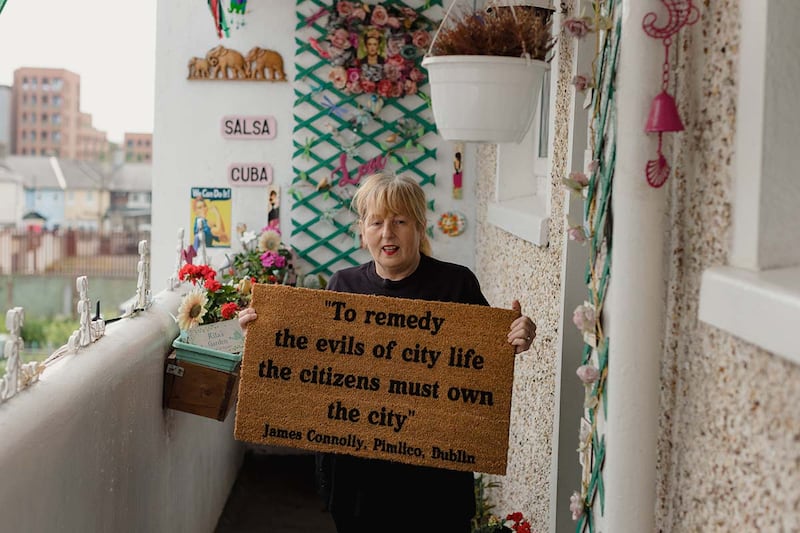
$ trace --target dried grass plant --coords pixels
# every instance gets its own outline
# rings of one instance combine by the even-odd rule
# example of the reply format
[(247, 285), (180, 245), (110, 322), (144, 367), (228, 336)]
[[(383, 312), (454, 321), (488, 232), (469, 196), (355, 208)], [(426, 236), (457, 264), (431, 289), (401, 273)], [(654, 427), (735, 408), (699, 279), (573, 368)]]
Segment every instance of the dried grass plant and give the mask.
[(448, 17), (435, 40), (430, 53), (435, 56), (450, 55), (481, 55), (521, 57), (527, 52), (532, 59), (543, 60), (554, 43), (551, 33), (550, 10), (532, 7), (516, 7), (513, 11), (508, 7), (495, 7), (491, 11), (463, 9), (458, 15)]

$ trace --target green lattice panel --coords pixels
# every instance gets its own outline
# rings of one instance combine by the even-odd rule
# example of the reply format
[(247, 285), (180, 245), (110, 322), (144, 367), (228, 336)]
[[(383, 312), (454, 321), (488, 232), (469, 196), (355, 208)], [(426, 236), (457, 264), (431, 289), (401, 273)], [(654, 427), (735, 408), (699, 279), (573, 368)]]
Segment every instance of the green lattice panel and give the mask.
[[(371, 95), (350, 95), (333, 87), (327, 77), (332, 66), (309, 44), (312, 38), (322, 42), (326, 34), (327, 15), (313, 18), (321, 9), (332, 10), (332, 0), (297, 0), (296, 52), (295, 57), (296, 78), (294, 83), (293, 178), (289, 192), (293, 199), (291, 245), (305, 265), (304, 272), (328, 276), (340, 268), (362, 263), (369, 256), (360, 248), (354, 229), (355, 217), (349, 208), (355, 185), (338, 186), (340, 174), (331, 174), (339, 166), (342, 152), (347, 154), (347, 168), (352, 178), (357, 175), (359, 166), (385, 153), (388, 138), (399, 133), (401, 119), (412, 119), (419, 134), (412, 149), (400, 149), (387, 162), (386, 171), (414, 176), (423, 187), (435, 185), (435, 171), (436, 149), (430, 147), (436, 135), (436, 128), (426, 98), (418, 95), (383, 99), (383, 107), (378, 115), (356, 130), (351, 120), (359, 116), (359, 109), (370, 107)], [(392, 3), (414, 8), (430, 18), (441, 9), (441, 0)], [(427, 95), (429, 90), (427, 81), (419, 86), (420, 93)], [(326, 189), (320, 186), (326, 179), (331, 187)]]

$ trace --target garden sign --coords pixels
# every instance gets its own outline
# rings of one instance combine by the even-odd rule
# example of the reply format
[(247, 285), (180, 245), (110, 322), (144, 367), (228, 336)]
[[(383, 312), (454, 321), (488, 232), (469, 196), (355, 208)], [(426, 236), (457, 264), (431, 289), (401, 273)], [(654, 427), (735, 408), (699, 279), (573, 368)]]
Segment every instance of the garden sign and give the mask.
[(457, 470), (505, 474), (515, 349), (506, 341), (511, 322), (519, 316), (515, 311), (484, 306), (402, 299), (273, 285), (255, 285), (252, 303), (259, 316), (248, 328), (242, 362), (234, 438), (245, 442), (284, 446)]

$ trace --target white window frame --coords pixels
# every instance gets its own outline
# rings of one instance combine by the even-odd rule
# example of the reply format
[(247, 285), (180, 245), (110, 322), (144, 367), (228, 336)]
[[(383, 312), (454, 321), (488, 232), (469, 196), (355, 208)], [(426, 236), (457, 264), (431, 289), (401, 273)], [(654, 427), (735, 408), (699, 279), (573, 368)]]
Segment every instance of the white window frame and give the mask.
[(800, 53), (800, 38), (794, 26), (800, 15), (800, 2), (744, 2), (740, 5), (741, 25), (739, 94), (737, 103), (736, 164), (733, 192), (733, 236), (729, 265), (710, 268), (703, 273), (700, 295), (699, 319), (800, 365), (800, 345), (794, 339), (800, 319), (800, 234), (797, 230), (796, 206), (800, 198), (800, 184), (796, 170), (797, 140), (800, 136), (800, 110), (796, 103), (796, 87), (800, 80), (800, 66), (796, 59)]
[[(535, 115), (530, 128), (520, 143), (499, 143), (497, 150), (496, 184), (494, 200), (489, 202), (487, 208), (487, 221), (492, 224), (537, 246), (547, 246), (549, 238), (548, 234), (551, 208), (551, 193), (550, 176), (552, 172), (551, 158), (554, 134), (555, 100), (559, 68), (557, 54), (553, 53), (553, 57), (549, 64), (548, 75), (544, 78), (548, 83), (547, 87), (541, 87)], [(546, 157), (539, 157), (539, 141), (542, 124), (541, 117), (543, 99), (548, 102), (547, 115), (548, 142)], [(552, 24), (553, 32), (557, 32), (560, 27), (560, 13), (554, 12), (552, 16)]]

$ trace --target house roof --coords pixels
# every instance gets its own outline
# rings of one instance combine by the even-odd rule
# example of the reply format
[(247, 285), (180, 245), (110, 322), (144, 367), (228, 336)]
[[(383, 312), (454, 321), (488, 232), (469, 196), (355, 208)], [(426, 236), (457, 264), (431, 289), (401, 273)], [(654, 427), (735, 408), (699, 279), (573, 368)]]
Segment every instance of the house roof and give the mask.
[(29, 220), (36, 219), (46, 221), (47, 219), (46, 217), (35, 211), (29, 211), (22, 216), (23, 220)]
[[(3, 178), (5, 165), (9, 174), (18, 175), (25, 188), (34, 190), (51, 189), (92, 190), (105, 189), (113, 191), (136, 192), (151, 191), (152, 167), (151, 163), (126, 163), (112, 170), (111, 166), (106, 163), (83, 161), (45, 156), (21, 156), (13, 155), (0, 160), (0, 182)], [(56, 161), (63, 180), (63, 185), (57, 174), (51, 159)]]
[(136, 163), (126, 163), (116, 168), (111, 174), (109, 184), (109, 189), (113, 191), (138, 192), (152, 191), (152, 163)]

